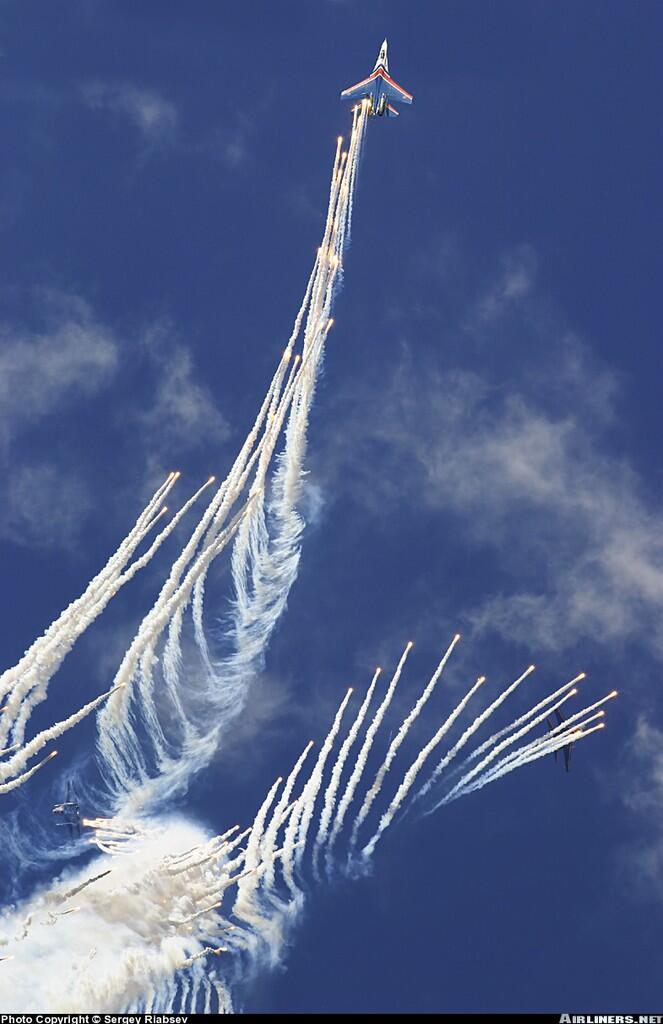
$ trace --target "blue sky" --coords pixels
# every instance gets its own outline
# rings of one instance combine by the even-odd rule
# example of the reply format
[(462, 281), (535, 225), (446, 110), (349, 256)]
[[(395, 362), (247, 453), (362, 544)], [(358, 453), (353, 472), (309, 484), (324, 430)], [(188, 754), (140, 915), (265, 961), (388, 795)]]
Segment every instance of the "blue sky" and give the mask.
[[(663, 874), (663, 716), (661, 702), (663, 575), (659, 314), (661, 146), (658, 109), (663, 18), (659, 4), (543, 2), (250, 2), (241, 5), (97, 2), (0, 4), (0, 125), (4, 142), (0, 202), (5, 274), (0, 294), (0, 540), (4, 570), (2, 661), (9, 666), (103, 563), (165, 471), (180, 467), (188, 494), (211, 472), (222, 475), (240, 444), (285, 342), (319, 242), (335, 140), (349, 125), (337, 92), (369, 72), (383, 36), (389, 37), (391, 72), (416, 98), (399, 120), (369, 125), (342, 292), (311, 424), (307, 529), (299, 578), (246, 714), (221, 757), (191, 792), (187, 811), (215, 828), (249, 818), (275, 774), (290, 764), (309, 735), (320, 735), (345, 686), (367, 683), (375, 663), (394, 664), (407, 638), (415, 641), (403, 706), (419, 688), (458, 627), (465, 638), (448, 685), (457, 692), (479, 671), (506, 683), (532, 660), (540, 666), (539, 696), (584, 669), (592, 696), (620, 688), (605, 734), (579, 748), (571, 776), (541, 762), (422, 821), (408, 820), (385, 839), (370, 878), (313, 892), (285, 969), (247, 985), (240, 1002), (249, 1010), (650, 1010), (660, 1004)], [(103, 690), (167, 566), (168, 554), (118, 600), (64, 667), (59, 681), (66, 701)], [(91, 747), (93, 731), (83, 726), (61, 748), (71, 764)], [(53, 780), (41, 773), (28, 798), (47, 806)], [(220, 566), (211, 592), (223, 614), (226, 576)]]

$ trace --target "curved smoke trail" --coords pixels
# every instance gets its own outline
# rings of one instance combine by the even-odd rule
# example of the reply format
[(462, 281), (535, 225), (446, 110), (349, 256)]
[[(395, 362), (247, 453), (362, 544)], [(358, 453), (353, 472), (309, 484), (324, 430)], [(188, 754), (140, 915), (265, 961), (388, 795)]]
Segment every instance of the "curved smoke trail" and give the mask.
[[(139, 825), (103, 819), (85, 819), (87, 838), (104, 852), (82, 870), (70, 873), (0, 919), (0, 949), (11, 990), (4, 1007), (9, 1012), (42, 1010), (75, 1012), (106, 1011), (223, 1012), (232, 1009), (234, 982), (281, 959), (303, 903), (303, 890), (312, 857), (320, 846), (329, 849), (330, 837), (322, 823), (329, 820), (330, 794), (336, 791), (343, 764), (354, 774), (363, 754), (347, 766), (349, 748), (363, 730), (375, 744), (386, 729), (383, 718), (364, 727), (367, 698), (341, 741), (343, 716), (353, 692), (346, 692), (316, 760), (292, 802), (311, 744), (307, 745), (287, 779), (279, 800), (275, 800), (281, 777), (272, 785), (250, 828), (240, 833), (237, 825), (216, 838), (181, 820), (146, 821)], [(511, 770), (591, 734), (596, 711), (613, 693), (581, 710), (548, 735), (531, 741), (493, 764), (486, 758), (447, 793), (450, 800), (488, 784)], [(512, 683), (461, 734), (474, 733), (477, 721), (488, 722), (513, 690)], [(375, 845), (372, 839), (356, 860), (350, 849), (346, 871), (365, 870)], [(388, 808), (410, 806), (403, 783), (412, 775), (407, 768)], [(469, 702), (466, 695), (445, 718), (442, 728), (447, 733)], [(516, 743), (524, 734), (521, 716), (500, 732)], [(362, 814), (369, 789), (347, 830), (352, 837), (371, 814)], [(412, 717), (411, 711), (397, 728), (404, 744)], [(555, 705), (555, 692), (528, 712), (529, 722), (536, 707)], [(398, 764), (390, 743), (383, 764)], [(380, 834), (386, 829), (384, 811), (378, 819)], [(440, 674), (439, 664), (424, 694)], [(333, 764), (329, 755), (338, 743), (339, 749)], [(41, 970), (34, 968), (37, 949)]]
[(163, 502), (179, 477), (179, 473), (171, 473), (155, 493), (129, 533), (103, 568), (92, 580), (82, 595), (70, 604), (47, 629), (28, 649), (17, 663), (0, 675), (0, 701), (6, 697), (0, 720), (0, 747), (20, 747), (23, 743), (26, 725), (34, 708), (46, 698), (49, 682), (80, 637), (127, 581), (148, 562), (174, 528), (197, 495), (187, 504), (158, 536), (147, 552), (126, 569), (138, 547), (166, 511)]
[[(433, 697), (439, 677), (459, 638), (455, 636), (414, 706), (398, 726), (369, 787), (364, 782), (370, 759), (376, 756), (411, 644), (407, 645), (373, 718), (367, 718), (378, 679), (377, 671), (351, 723), (345, 721), (353, 690), (346, 692), (316, 758), (308, 761), (310, 742), (285, 778), (276, 779), (247, 830), (237, 824), (218, 837), (182, 820), (150, 817), (158, 803), (184, 787), (214, 754), (225, 727), (241, 709), (297, 574), (304, 521), (300, 511), (309, 419), (330, 328), (334, 297), (341, 280), (367, 112), (365, 104), (356, 109), (348, 151), (336, 150), (323, 238), (293, 331), (245, 443), (174, 562), (154, 604), (143, 619), (108, 691), (26, 742), (25, 731), (33, 708), (46, 698), (49, 681), (74, 643), (124, 584), (149, 560), (174, 526), (213, 481), (209, 481), (182, 508), (144, 554), (132, 561), (138, 546), (163, 513), (162, 503), (177, 475), (169, 476), (111, 559), (82, 595), (0, 680), (0, 693), (7, 698), (0, 715), (0, 794), (24, 783), (56, 756), (54, 750), (29, 767), (44, 746), (96, 709), (98, 762), (118, 816), (81, 819), (83, 835), (72, 847), (95, 852), (83, 870), (71, 871), (0, 916), (0, 969), (9, 985), (8, 1011), (105, 1011), (227, 1012), (233, 1009), (233, 983), (282, 958), (305, 898), (309, 869), (317, 880), (322, 854), (330, 877), (339, 863), (349, 875), (366, 870), (378, 842), (397, 817), (436, 786), (436, 807), (476, 790), (603, 727), (601, 706), (611, 695), (585, 708), (548, 733), (518, 745), (549, 711), (576, 694), (569, 682), (483, 742), (454, 770), (448, 766), (531, 672), (531, 667), (487, 705), (448, 748), (417, 793), (411, 793), (432, 752), (443, 744), (485, 681), (481, 676), (418, 752), (409, 752), (392, 796), (383, 797), (415, 722)], [(215, 662), (204, 628), (205, 587), (212, 562), (230, 548), (235, 602), (226, 640), (231, 652)], [(196, 679), (183, 675), (182, 634), (189, 606), (202, 672)], [(343, 841), (347, 845), (343, 859), (333, 853)]]
[[(241, 711), (250, 681), (263, 664), (265, 651), (297, 574), (304, 521), (297, 507), (303, 482), (308, 421), (331, 324), (332, 303), (339, 283), (368, 108), (363, 104), (355, 110), (348, 152), (343, 152), (340, 138), (334, 160), (323, 238), (292, 333), (253, 426), (225, 480), (218, 487), (126, 653), (98, 717), (98, 752), (104, 781), (118, 808), (128, 799), (132, 811), (188, 785), (189, 777), (209, 761), (230, 718)], [(8, 695), (0, 720), (0, 740), (8, 757), (0, 763), (0, 779), (13, 786), (23, 784), (45, 761), (28, 769), (29, 758), (49, 740), (77, 723), (98, 704), (93, 702), (24, 746), (25, 727), (35, 706), (45, 699), (49, 681), (74, 643), (125, 583), (148, 561), (213, 478), (191, 498), (161, 533), (146, 554), (126, 568), (137, 547), (162, 512), (161, 503), (178, 476), (171, 473), (112, 558), (78, 601), (65, 611), (16, 666), (0, 677), (0, 692)], [(212, 562), (231, 544), (235, 607), (229, 638), (231, 653), (215, 665), (211, 659), (203, 624), (204, 585)], [(206, 676), (193, 687), (182, 687), (180, 641), (185, 611), (191, 602), (195, 636)], [(162, 694), (155, 696), (158, 649), (164, 635)], [(282, 451), (275, 453), (282, 430), (286, 439)], [(294, 349), (301, 339), (302, 354), (294, 356)]]
[[(241, 711), (251, 679), (262, 666), (266, 649), (297, 575), (304, 521), (297, 507), (303, 482), (308, 422), (332, 319), (331, 313), (344, 251), (357, 166), (368, 112), (363, 106), (356, 111), (347, 155), (337, 144), (323, 238), (292, 333), (250, 435), (172, 571), (152, 609), (147, 614), (114, 680), (127, 688), (113, 697), (99, 715), (98, 744), (107, 783), (121, 807), (128, 792), (132, 809), (186, 786), (191, 775), (208, 763), (229, 720)], [(215, 665), (210, 653), (202, 619), (205, 584), (211, 564), (231, 541), (235, 605), (228, 637), (232, 652)], [(183, 686), (181, 641), (184, 613), (189, 603), (204, 676), (196, 680), (195, 691)], [(155, 698), (156, 649), (166, 631), (163, 664), (168, 713), (164, 715)], [(282, 429), (286, 437), (282, 452), (275, 454)], [(292, 360), (294, 346), (301, 340), (302, 352)], [(229, 532), (228, 517), (240, 503)]]

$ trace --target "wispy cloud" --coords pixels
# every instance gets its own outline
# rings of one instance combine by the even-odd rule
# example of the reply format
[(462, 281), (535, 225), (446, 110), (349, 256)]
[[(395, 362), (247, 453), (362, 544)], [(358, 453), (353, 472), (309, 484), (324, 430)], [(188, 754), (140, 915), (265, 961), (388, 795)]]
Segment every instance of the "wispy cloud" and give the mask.
[(112, 333), (97, 320), (88, 304), (79, 298), (56, 291), (42, 291), (36, 293), (39, 324), (31, 330), (11, 322), (0, 322), (0, 447), (6, 450), (17, 434), (56, 411), (78, 394), (84, 396), (93, 394), (108, 382), (116, 370), (118, 359), (118, 344)]
[(215, 157), (230, 171), (236, 171), (246, 163), (249, 158), (249, 142), (253, 127), (251, 121), (243, 114), (234, 111), (232, 123), (224, 125), (211, 135), (209, 143), (200, 148)]
[(167, 100), (151, 89), (141, 87), (129, 82), (111, 82), (98, 80), (85, 83), (81, 86), (81, 95), (85, 103), (90, 109), (128, 120), (139, 133), (146, 145), (153, 146), (167, 144), (173, 141), (177, 131), (179, 119), (178, 110), (175, 104)]
[(172, 325), (162, 322), (151, 327), (144, 335), (143, 350), (150, 368), (153, 381), (148, 402), (134, 413), (145, 442), (150, 447), (166, 448), (177, 454), (189, 453), (203, 442), (206, 446), (218, 445), (226, 441), (230, 434), (229, 425), (219, 409), (209, 388), (198, 380), (191, 353), (178, 341)]
[(502, 254), (499, 271), (485, 288), (470, 314), (470, 325), (475, 327), (480, 323), (492, 323), (500, 319), (508, 308), (530, 294), (535, 284), (538, 259), (531, 246), (524, 244)]
[(648, 889), (652, 884), (663, 898), (663, 731), (651, 722), (645, 715), (640, 715), (635, 732), (627, 748), (622, 796), (624, 803), (639, 819), (643, 828), (637, 842), (624, 849), (623, 853), (631, 876), (636, 872), (635, 879), (637, 883), (644, 883)]
[[(25, 325), (26, 318), (0, 323), (0, 467), (3, 471), (2, 501), (0, 505), (0, 536), (15, 543), (45, 546), (71, 547), (90, 510), (89, 491), (79, 472), (58, 454), (57, 434), (53, 435), (51, 424), (70, 407), (96, 394), (109, 385), (116, 373), (119, 359), (119, 344), (112, 332), (98, 321), (89, 305), (80, 298), (54, 290), (36, 290), (32, 295), (29, 318), (35, 323), (29, 330)], [(31, 430), (39, 429), (49, 423), (48, 443), (36, 446), (37, 453), (24, 440)]]
[[(216, 161), (232, 174), (244, 169), (251, 161), (253, 139), (256, 129), (254, 118), (243, 111), (234, 108), (224, 111), (218, 124), (207, 127), (203, 133), (191, 133), (180, 149), (187, 156), (202, 157)], [(252, 115), (256, 113), (256, 104), (259, 110), (267, 106), (268, 100), (260, 99), (255, 101), (252, 111)]]
[[(463, 609), (475, 632), (494, 632), (540, 650), (559, 650), (600, 637), (602, 642), (625, 643), (635, 639), (658, 657), (663, 657), (663, 514), (632, 464), (612, 452), (619, 384), (569, 330), (560, 331), (558, 319), (538, 315), (532, 296), (535, 256), (522, 248), (501, 262), (495, 281), (475, 308), (484, 311), (479, 330), (493, 326), (497, 344), (505, 319), (512, 318), (515, 305), (530, 325), (540, 356), (525, 369), (504, 354), (501, 378), (495, 369), (445, 370), (405, 347), (401, 358), (376, 388), (358, 384), (347, 390), (335, 413), (341, 428), (325, 437), (324, 468), (333, 479), (329, 494), (348, 489), (378, 517), (401, 502), (428, 510), (456, 516), (457, 529), (473, 549), (493, 549), (502, 589)], [(382, 473), (372, 472), (378, 452)]]
[(0, 536), (17, 543), (40, 546), (67, 548), (72, 546), (92, 506), (90, 494), (84, 482), (73, 474), (61, 471), (52, 464), (19, 465), (7, 475), (7, 482), (0, 514)]
[(656, 811), (661, 813), (656, 816), (663, 819), (663, 731), (651, 723), (646, 716), (640, 715), (635, 733), (631, 741), (629, 755), (646, 767), (646, 774), (631, 775), (629, 781), (630, 786), (625, 796), (625, 801), (632, 810), (644, 812)]
[(140, 140), (142, 159), (158, 151), (168, 150), (179, 157), (212, 159), (220, 163), (231, 174), (244, 167), (250, 159), (251, 137), (255, 129), (252, 119), (245, 113), (236, 109), (226, 112), (217, 125), (208, 125), (202, 130), (186, 122), (178, 105), (166, 99), (153, 89), (142, 87), (127, 81), (120, 82), (97, 80), (83, 83), (79, 89), (80, 98), (88, 108), (121, 124), (128, 125)]
[[(93, 509), (92, 495), (103, 471), (106, 486), (137, 502), (152, 489), (155, 481), (182, 458), (213, 451), (215, 466), (220, 448), (231, 432), (208, 386), (199, 379), (192, 354), (181, 342), (172, 324), (162, 319), (129, 338), (100, 321), (89, 304), (79, 297), (54, 290), (34, 290), (0, 325), (0, 537), (18, 543), (72, 548)], [(214, 468), (203, 464), (203, 473)]]

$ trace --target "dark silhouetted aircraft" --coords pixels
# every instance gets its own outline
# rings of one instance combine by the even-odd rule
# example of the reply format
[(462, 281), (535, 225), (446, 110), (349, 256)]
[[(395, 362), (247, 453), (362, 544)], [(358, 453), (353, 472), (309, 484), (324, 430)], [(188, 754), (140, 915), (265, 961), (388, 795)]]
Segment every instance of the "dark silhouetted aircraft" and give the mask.
[[(561, 748), (563, 754), (566, 773), (570, 771), (570, 765), (573, 742), (571, 742)], [(555, 716), (557, 720), (557, 726), (551, 722), (549, 718), (546, 719), (546, 723), (550, 732), (564, 723), (564, 719), (559, 709), (555, 710)], [(554, 750), (554, 756), (556, 763), (558, 759), (559, 750)]]
[(72, 782), (68, 781), (66, 785), (66, 798), (64, 802), (54, 806), (52, 810), (53, 815), (57, 817), (56, 825), (59, 827), (67, 827), (70, 838), (79, 838), (81, 834), (81, 816), (79, 804), (75, 797)]

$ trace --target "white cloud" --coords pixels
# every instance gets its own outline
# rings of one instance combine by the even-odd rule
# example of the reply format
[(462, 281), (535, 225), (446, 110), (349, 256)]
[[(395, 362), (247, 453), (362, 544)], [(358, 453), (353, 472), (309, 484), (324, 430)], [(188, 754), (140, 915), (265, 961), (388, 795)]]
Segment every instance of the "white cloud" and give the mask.
[(72, 546), (91, 508), (91, 499), (86, 485), (74, 475), (60, 470), (52, 465), (39, 464), (35, 465), (21, 465), (9, 472), (0, 510), (0, 536), (13, 542), (35, 546), (49, 546), (66, 548)]
[(80, 400), (95, 395), (110, 383), (117, 371), (119, 345), (112, 332), (99, 323), (88, 304), (75, 296), (52, 290), (32, 293), (31, 312), (38, 325), (30, 329), (6, 321), (0, 324), (0, 465), (3, 482), (0, 509), (0, 537), (16, 543), (45, 546), (71, 547), (90, 510), (90, 500), (86, 483), (57, 453), (57, 435), (50, 426), (47, 442), (40, 445), (41, 453), (35, 461), (34, 453), (17, 447), (29, 431), (77, 406)]
[(112, 378), (118, 362), (118, 345), (112, 334), (96, 320), (89, 306), (78, 298), (55, 291), (39, 293), (38, 309), (43, 324), (38, 328), (31, 330), (8, 323), (0, 323), (0, 445), (6, 450), (18, 433), (59, 409), (77, 395), (92, 395)]
[(529, 245), (522, 245), (505, 253), (501, 258), (499, 272), (485, 289), (470, 314), (469, 323), (475, 328), (481, 323), (488, 324), (499, 320), (508, 309), (530, 294), (534, 286), (538, 262), (535, 251)]
[[(225, 112), (220, 124), (204, 137), (188, 140), (186, 150), (189, 155), (201, 155), (218, 160), (230, 172), (235, 172), (246, 165), (250, 158), (250, 146), (251, 138), (255, 131), (255, 122), (241, 110), (233, 109)], [(264, 107), (264, 100), (258, 102), (258, 107)]]
[[(153, 486), (182, 456), (213, 451), (216, 463), (219, 448), (231, 432), (208, 387), (199, 381), (192, 356), (168, 325), (159, 322), (144, 332), (142, 338), (126, 340), (98, 320), (90, 306), (81, 298), (56, 291), (31, 292), (29, 311), (14, 312), (0, 327), (0, 538), (18, 543), (73, 547), (92, 509), (92, 497), (103, 477), (105, 486), (132, 502), (152, 492)], [(203, 464), (203, 474), (214, 467)], [(98, 453), (106, 460), (102, 469)]]
[(657, 811), (663, 818), (663, 731), (650, 722), (644, 714), (639, 716), (635, 733), (630, 743), (629, 756), (646, 767), (645, 773), (629, 775), (629, 787), (625, 795), (625, 802), (632, 810), (644, 812)]
[(374, 407), (364, 423), (369, 437), (385, 444), (399, 467), (388, 474), (390, 491), (395, 480), (399, 493), (417, 493), (424, 506), (454, 511), (469, 540), (494, 547), (507, 565), (517, 568), (524, 588), (487, 599), (471, 616), (476, 627), (489, 627), (514, 638), (552, 649), (599, 631), (607, 640), (626, 639), (635, 634), (646, 634), (663, 654), (663, 633), (657, 619), (663, 610), (663, 514), (649, 506), (633, 470), (622, 461), (603, 454), (580, 416), (569, 411), (556, 415), (534, 408), (520, 395), (512, 394), (496, 399), (478, 375), (426, 372), (401, 367), (392, 378), (390, 394)]
[(223, 164), (230, 170), (236, 170), (244, 164), (248, 157), (248, 149), (246, 137), (239, 131), (230, 137), (217, 140), (216, 149)]
[(651, 722), (645, 715), (641, 714), (638, 720), (635, 732), (627, 747), (622, 795), (625, 805), (640, 818), (642, 830), (637, 840), (624, 849), (624, 858), (632, 875), (634, 867), (636, 882), (655, 886), (663, 898), (663, 731)]
[(499, 567), (502, 591), (462, 610), (476, 631), (493, 631), (537, 649), (558, 650), (596, 639), (613, 644), (637, 639), (658, 657), (663, 657), (663, 511), (655, 505), (645, 483), (625, 458), (611, 454), (605, 427), (614, 434), (618, 381), (594, 360), (580, 341), (545, 310), (539, 310), (532, 292), (534, 255), (520, 248), (512, 259), (503, 259), (479, 328), (483, 332), (489, 319), (499, 339), (505, 318), (511, 324), (515, 308), (538, 345), (526, 370), (505, 351), (503, 365), (482, 371), (445, 370), (407, 348), (401, 360), (377, 385), (373, 377), (369, 393), (362, 384), (350, 385), (334, 413), (340, 428), (326, 435), (323, 462), (327, 474), (334, 477), (329, 493), (348, 488), (378, 516), (400, 503), (456, 516), (456, 529), (474, 549), (492, 549)]
[(179, 119), (177, 107), (171, 102), (165, 99), (153, 90), (139, 87), (129, 82), (116, 82), (94, 81), (83, 84), (81, 94), (86, 105), (93, 110), (97, 110), (128, 119), (139, 132), (145, 143), (152, 145), (170, 142), (176, 134)]
[(209, 389), (198, 381), (191, 353), (175, 339), (167, 325), (157, 324), (147, 332), (144, 339), (144, 350), (152, 367), (154, 383), (148, 406), (135, 413), (143, 439), (149, 438), (150, 446), (178, 453), (191, 451), (203, 443), (208, 446), (217, 445), (224, 442), (230, 434), (228, 423), (219, 410)]

